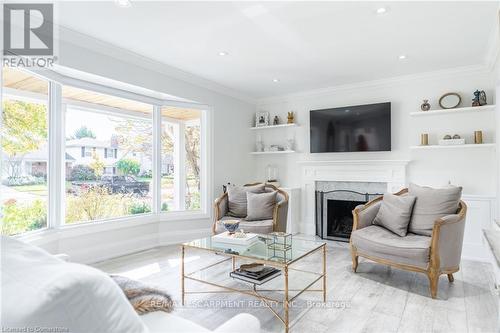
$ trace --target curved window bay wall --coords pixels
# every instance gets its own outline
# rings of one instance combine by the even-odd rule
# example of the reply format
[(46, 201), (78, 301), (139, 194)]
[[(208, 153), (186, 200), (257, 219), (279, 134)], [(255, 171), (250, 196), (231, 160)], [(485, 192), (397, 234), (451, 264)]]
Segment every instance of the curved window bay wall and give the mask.
[[(177, 101), (170, 105), (169, 101), (129, 93), (89, 82), (63, 78), (59, 80), (15, 69), (3, 67), (2, 112), (2, 172), (1, 193), (2, 234), (15, 235), (46, 228), (106, 221), (128, 221), (145, 216), (160, 216), (167, 221), (171, 213), (177, 214), (206, 213), (206, 190), (203, 176), (207, 165), (203, 149), (206, 138), (204, 115), (206, 108)], [(49, 129), (54, 131), (49, 137)]]

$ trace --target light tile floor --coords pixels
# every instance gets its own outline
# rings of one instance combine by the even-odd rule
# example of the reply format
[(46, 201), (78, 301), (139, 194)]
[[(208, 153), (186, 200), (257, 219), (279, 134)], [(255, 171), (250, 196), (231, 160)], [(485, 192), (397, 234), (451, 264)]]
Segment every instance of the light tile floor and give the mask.
[[(357, 275), (351, 271), (351, 259), (347, 243), (337, 242), (328, 242), (327, 263), (327, 304), (322, 303), (320, 293), (303, 293), (292, 306), (290, 317), (293, 325), (290, 332), (499, 332), (498, 321), (498, 299), (493, 290), (493, 274), (490, 266), (485, 263), (463, 260), (460, 272), (454, 274), (455, 282), (450, 284), (444, 274), (439, 281), (438, 299), (432, 300), (429, 295), (428, 282), (426, 275), (398, 270), (360, 259)], [(176, 314), (212, 330), (238, 313), (247, 312), (259, 317), (264, 332), (283, 332), (282, 323), (268, 310), (252, 297), (225, 293), (188, 295), (186, 307), (180, 306), (180, 246), (166, 246), (97, 263), (93, 266), (109, 273), (119, 274), (162, 287), (170, 292), (177, 304)], [(219, 256), (201, 251), (189, 250), (186, 255), (187, 272), (221, 259)], [(236, 282), (229, 278), (230, 262), (225, 266), (218, 266), (204, 273), (203, 277), (241, 287), (245, 286), (243, 282)], [(298, 268), (321, 271), (321, 254), (317, 253), (303, 261)], [(305, 274), (291, 277), (291, 288), (307, 285)], [(271, 288), (281, 288), (283, 281), (280, 277), (266, 284)], [(187, 289), (207, 290), (208, 287), (187, 281)]]

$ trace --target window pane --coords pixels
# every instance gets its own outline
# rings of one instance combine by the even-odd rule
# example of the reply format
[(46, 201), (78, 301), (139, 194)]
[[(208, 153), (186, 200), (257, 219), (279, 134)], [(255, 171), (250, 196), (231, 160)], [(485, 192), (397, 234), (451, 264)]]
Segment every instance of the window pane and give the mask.
[(1, 198), (2, 234), (12, 235), (47, 227), (47, 185), (48, 163), (48, 82), (25, 72), (4, 66), (3, 73), (1, 145), (2, 170), (0, 190)]
[(178, 196), (174, 187), (174, 173), (177, 169), (173, 164), (177, 162), (174, 159), (174, 154), (175, 138), (178, 127), (177, 123), (173, 123), (163, 120), (161, 128), (161, 182), (161, 211), (167, 211), (178, 210)]
[(152, 134), (152, 106), (134, 101), (70, 87), (63, 87), (63, 101), (66, 105), (66, 156), (67, 160), (66, 171), (66, 223), (74, 223), (120, 217), (151, 212), (152, 198)]
[(201, 150), (201, 144), (200, 119), (198, 118), (187, 123), (185, 127), (185, 141), (186, 151), (185, 162), (186, 182), (185, 205), (185, 210), (198, 210), (201, 208), (200, 203), (200, 172)]
[(161, 187), (162, 211), (191, 210), (199, 210), (201, 200), (200, 181), (201, 131), (201, 111), (194, 109), (189, 109), (173, 107), (162, 107), (161, 113), (162, 115), (162, 172)]

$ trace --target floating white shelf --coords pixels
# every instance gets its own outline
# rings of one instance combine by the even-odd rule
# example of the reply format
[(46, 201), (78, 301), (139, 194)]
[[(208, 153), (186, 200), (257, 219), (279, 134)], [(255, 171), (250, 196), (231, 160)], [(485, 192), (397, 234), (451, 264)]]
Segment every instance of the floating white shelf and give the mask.
[(462, 149), (475, 148), (493, 148), (497, 145), (493, 143), (485, 143), (481, 144), (474, 144), (454, 145), (437, 145), (417, 146), (410, 146), (410, 149), (457, 149), (464, 148)]
[(273, 154), (287, 154), (294, 153), (297, 151), (291, 150), (285, 150), (283, 151), (270, 151), (256, 152), (252, 152), (249, 154), (256, 155)]
[(413, 117), (414, 116), (425, 116), (440, 115), (447, 114), (464, 113), (473, 112), (488, 111), (493, 110), (495, 109), (495, 105), (484, 105), (486, 106), (470, 107), (461, 107), (463, 108), (446, 109), (432, 110), (426, 111), (412, 112), (409, 114)]
[(273, 125), (257, 127), (252, 127), (249, 129), (254, 130), (273, 129), (280, 128), (293, 127), (297, 127), (299, 126), (295, 123), (291, 123), (293, 124), (287, 124)]

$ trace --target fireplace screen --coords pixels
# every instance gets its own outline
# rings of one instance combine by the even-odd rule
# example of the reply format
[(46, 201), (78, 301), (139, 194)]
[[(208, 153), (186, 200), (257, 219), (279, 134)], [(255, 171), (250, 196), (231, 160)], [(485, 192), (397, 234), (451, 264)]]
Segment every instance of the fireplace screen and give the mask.
[(364, 204), (381, 194), (362, 193), (346, 190), (336, 190), (327, 192), (319, 191), (316, 192), (316, 235), (324, 239), (328, 239), (345, 241), (349, 240), (353, 225), (353, 218), (352, 211), (356, 206)]
[(349, 240), (353, 225), (353, 218), (352, 211), (357, 205), (364, 204), (366, 201), (356, 201), (334, 200), (327, 200), (327, 223), (326, 238), (336, 237), (347, 239)]

